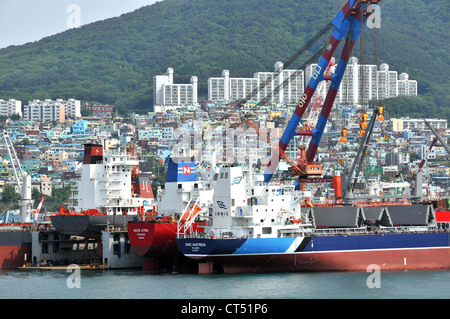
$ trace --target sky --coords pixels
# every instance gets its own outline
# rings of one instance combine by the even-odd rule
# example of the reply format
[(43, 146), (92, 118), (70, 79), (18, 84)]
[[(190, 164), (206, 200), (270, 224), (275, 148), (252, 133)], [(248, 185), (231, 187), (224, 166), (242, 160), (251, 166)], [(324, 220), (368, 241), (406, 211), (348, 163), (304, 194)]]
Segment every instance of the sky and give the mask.
[(158, 0), (0, 0), (0, 49), (12, 45), (20, 45), (29, 42), (38, 41), (44, 37), (59, 33), (78, 26), (113, 17), (117, 17), (124, 13), (131, 12), (141, 7), (155, 3)]

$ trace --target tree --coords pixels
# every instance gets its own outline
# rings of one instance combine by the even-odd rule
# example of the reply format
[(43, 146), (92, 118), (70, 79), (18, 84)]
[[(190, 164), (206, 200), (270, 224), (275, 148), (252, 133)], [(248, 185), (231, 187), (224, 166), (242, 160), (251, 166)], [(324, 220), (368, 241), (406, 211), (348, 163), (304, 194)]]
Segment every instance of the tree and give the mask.
[(90, 109), (86, 107), (82, 107), (81, 110), (81, 115), (84, 116), (92, 116), (93, 114), (92, 110), (90, 110)]
[(2, 202), (6, 204), (13, 204), (13, 207), (11, 208), (18, 208), (20, 199), (21, 201), (21, 195), (17, 193), (16, 192), (14, 187), (10, 185), (7, 185), (3, 191), (2, 196)]
[(154, 157), (149, 157), (148, 160), (150, 169), (151, 169), (153, 174), (155, 175), (155, 179), (152, 182), (152, 190), (155, 195), (156, 195), (158, 186), (161, 185), (165, 184), (166, 176), (166, 171), (164, 165), (160, 163), (158, 159)]
[(37, 188), (33, 188), (32, 191), (32, 200), (33, 200), (35, 204), (40, 202), (43, 196), (43, 195)]
[(11, 120), (15, 121), (19, 121), (20, 119), (20, 115), (15, 113), (16, 114), (13, 114), (10, 116)]
[(30, 143), (32, 142), (27, 138), (22, 139), (20, 142), (15, 143), (15, 145), (31, 145), (34, 143)]

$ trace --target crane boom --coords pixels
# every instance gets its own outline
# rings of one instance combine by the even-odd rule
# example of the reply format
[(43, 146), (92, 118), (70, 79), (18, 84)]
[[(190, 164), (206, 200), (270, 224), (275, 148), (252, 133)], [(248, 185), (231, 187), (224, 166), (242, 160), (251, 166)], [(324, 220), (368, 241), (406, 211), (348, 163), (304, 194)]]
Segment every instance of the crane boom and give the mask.
[(20, 176), (23, 178), (24, 174), (17, 156), (17, 154), (14, 147), (12, 142), (7, 132), (3, 130), (3, 136), (6, 147), (11, 163), (18, 188), (20, 191), (22, 188), (22, 182), (19, 178), (17, 171), (18, 169), (20, 172)]
[[(280, 140), (279, 145), (280, 149), (285, 151), (291, 139), (296, 133), (296, 129), (319, 83), (325, 79), (324, 73), (333, 55), (341, 41), (346, 37), (345, 43), (338, 63), (335, 72), (331, 77), (331, 83), (320, 115), (315, 128), (313, 132), (307, 154), (307, 160), (311, 162), (314, 158), (339, 87), (354, 46), (362, 30), (361, 18), (371, 15), (367, 10), (368, 3), (375, 4), (382, 0), (366, 1), (361, 1), (349, 0), (331, 22), (334, 27), (332, 34), (304, 92)], [(271, 179), (280, 159), (280, 155), (271, 159), (264, 173), (264, 181), (267, 182)]]
[(33, 219), (36, 223), (39, 214), (42, 207), (42, 205), (45, 199), (45, 197), (43, 196), (36, 210), (33, 215)]
[[(297, 175), (301, 173), (301, 171), (299, 167), (294, 163), (280, 147), (276, 148), (275, 146), (274, 150), (279, 156), (288, 162), (294, 170)], [(246, 118), (244, 118), (251, 127), (254, 128), (258, 135), (264, 138), (265, 142), (269, 145), (271, 144), (271, 140), (270, 137), (265, 134), (262, 131), (259, 127), (252, 122)]]
[[(31, 197), (31, 176), (22, 170), (22, 168), (16, 152), (11, 140), (7, 132), (3, 130), (3, 136), (4, 140), (13, 169), (14, 174), (18, 188), (21, 194), (21, 217), (23, 223), (29, 221), (33, 201)], [(18, 169), (20, 173), (20, 179), (17, 171)]]
[(450, 156), (450, 150), (448, 146), (441, 136), (433, 126), (426, 120), (424, 120), (425, 123), (435, 135), (436, 137), (447, 152), (447, 156)]

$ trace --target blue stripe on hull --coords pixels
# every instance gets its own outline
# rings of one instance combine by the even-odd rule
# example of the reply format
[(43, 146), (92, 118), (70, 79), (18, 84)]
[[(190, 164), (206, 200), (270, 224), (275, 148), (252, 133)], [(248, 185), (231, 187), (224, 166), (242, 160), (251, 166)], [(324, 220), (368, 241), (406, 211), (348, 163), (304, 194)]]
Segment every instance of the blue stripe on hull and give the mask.
[(297, 252), (295, 253), (346, 251), (361, 251), (397, 249), (434, 248), (448, 248), (450, 245), (450, 233), (408, 233), (406, 234), (383, 234), (361, 235), (337, 236), (323, 236), (307, 237), (298, 243), (298, 247), (294, 247), (288, 251), (296, 239), (295, 237), (277, 238), (226, 239), (177, 239), (178, 247), (182, 253), (191, 257), (196, 256), (200, 257), (221, 255), (238, 256), (254, 254), (283, 254)]
[(303, 251), (308, 252), (334, 251), (351, 250), (364, 250), (387, 249), (403, 249), (416, 248), (439, 247), (449, 247), (449, 233), (410, 233), (408, 234), (389, 234), (367, 235), (339, 236), (323, 236), (313, 237)]
[(290, 237), (285, 238), (255, 238), (247, 239), (240, 248), (236, 250), (233, 254), (255, 254), (262, 253), (260, 254), (269, 253), (282, 253), (286, 252), (289, 247), (291, 246), (295, 239), (296, 238)]

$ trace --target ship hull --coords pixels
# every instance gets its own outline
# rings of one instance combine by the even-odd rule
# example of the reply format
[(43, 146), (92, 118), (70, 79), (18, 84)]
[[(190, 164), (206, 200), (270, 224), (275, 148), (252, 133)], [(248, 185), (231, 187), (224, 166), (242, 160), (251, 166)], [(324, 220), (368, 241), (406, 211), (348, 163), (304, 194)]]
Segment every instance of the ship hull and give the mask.
[(101, 234), (108, 226), (125, 229), (128, 222), (133, 220), (138, 217), (135, 215), (56, 215), (51, 217), (51, 223), (56, 230), (62, 233), (70, 235), (75, 235), (84, 237), (101, 238)]
[(27, 231), (0, 231), (0, 269), (12, 269), (20, 267), (30, 260), (31, 256), (31, 232)]
[[(176, 243), (177, 226), (177, 222), (130, 222), (127, 227), (129, 240), (134, 250), (141, 256), (146, 257), (154, 263), (152, 270), (167, 269), (182, 271), (192, 271), (196, 270), (197, 262), (192, 259), (185, 257), (179, 250)], [(202, 232), (203, 228), (194, 223), (191, 230), (192, 231)], [(144, 263), (145, 268), (148, 263)]]
[(177, 223), (169, 222), (163, 222), (159, 223), (155, 222), (130, 222), (128, 225), (128, 235), (132, 246), (139, 255), (145, 257), (158, 257), (176, 254), (178, 250), (176, 243)]
[[(139, 255), (145, 257), (151, 257), (172, 256), (179, 252), (176, 241), (177, 227), (177, 222), (130, 222), (127, 227), (128, 229), (128, 235), (132, 246)], [(203, 228), (199, 227), (197, 223), (193, 223), (191, 231), (196, 232), (203, 232)]]
[(253, 239), (177, 239), (177, 243), (181, 252), (186, 256), (202, 261), (209, 261), (220, 267), (226, 273), (259, 272), (291, 272), (314, 271), (367, 271), (371, 265), (376, 265), (381, 270), (422, 269), (429, 269), (450, 268), (450, 260), (449, 233), (412, 233), (410, 234), (400, 234), (336, 236), (298, 237)]

